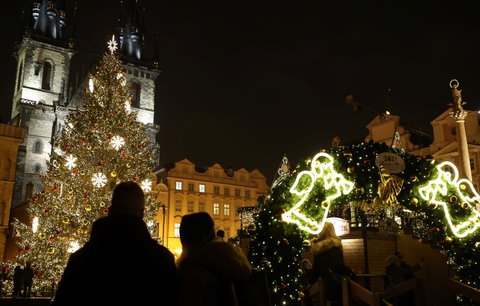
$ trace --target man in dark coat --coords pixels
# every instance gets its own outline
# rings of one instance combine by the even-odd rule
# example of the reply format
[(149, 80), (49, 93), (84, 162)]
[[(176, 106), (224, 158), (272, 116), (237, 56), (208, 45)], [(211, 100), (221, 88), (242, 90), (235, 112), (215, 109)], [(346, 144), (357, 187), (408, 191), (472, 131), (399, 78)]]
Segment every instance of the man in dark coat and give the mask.
[(122, 182), (114, 190), (108, 216), (95, 221), (92, 227), (90, 239), (83, 247), (71, 255), (59, 284), (52, 306), (69, 305), (88, 305), (92, 304), (107, 305), (144, 305), (149, 304), (173, 306), (177, 305), (177, 273), (173, 254), (166, 248), (160, 245), (151, 238), (143, 218), (143, 214), (145, 201), (142, 189), (135, 182)]

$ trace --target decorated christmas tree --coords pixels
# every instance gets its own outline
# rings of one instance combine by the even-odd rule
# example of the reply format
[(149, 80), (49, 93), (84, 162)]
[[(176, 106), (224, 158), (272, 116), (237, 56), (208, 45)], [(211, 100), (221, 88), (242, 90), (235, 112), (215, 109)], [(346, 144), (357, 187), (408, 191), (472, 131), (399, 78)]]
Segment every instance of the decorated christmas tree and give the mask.
[[(267, 272), (270, 284), (273, 305), (302, 305), (302, 241), (320, 232), (327, 217), (338, 217), (357, 222), (357, 226), (377, 227), (384, 221), (398, 222), (400, 226), (413, 232), (414, 236), (428, 242), (448, 256), (448, 262), (460, 281), (475, 288), (480, 288), (480, 213), (476, 207), (480, 200), (480, 196), (470, 181), (460, 178), (455, 164), (448, 162), (438, 163), (430, 157), (416, 157), (394, 146), (390, 147), (382, 143), (370, 142), (329, 148), (301, 162), (291, 171), (286, 160), (279, 170), (279, 175), (274, 182), (264, 202), (259, 203), (259, 211), (255, 216), (255, 230), (251, 232), (250, 259), (255, 270)], [(462, 301), (462, 305), (469, 305), (468, 301)]]
[(35, 271), (34, 290), (47, 290), (59, 280), (70, 254), (81, 246), (88, 240), (91, 226), (95, 220), (107, 214), (113, 188), (121, 181), (134, 181), (139, 183), (146, 194), (145, 220), (153, 232), (155, 225), (154, 219), (158, 208), (151, 190), (156, 178), (152, 174), (158, 160), (158, 146), (150, 136), (148, 128), (145, 124), (138, 122), (136, 112), (130, 110), (130, 88), (116, 52), (116, 43), (113, 38), (109, 43), (109, 51), (103, 57), (94, 74), (90, 76), (87, 93), (81, 109), (70, 111), (60, 135), (54, 138), (54, 147), (47, 171), (42, 177), (44, 191), (35, 193), (28, 206), (28, 211), (31, 223), (25, 224), (17, 220), (13, 221), (18, 247), (18, 254), (14, 260), (23, 266), (27, 261), (32, 263)]

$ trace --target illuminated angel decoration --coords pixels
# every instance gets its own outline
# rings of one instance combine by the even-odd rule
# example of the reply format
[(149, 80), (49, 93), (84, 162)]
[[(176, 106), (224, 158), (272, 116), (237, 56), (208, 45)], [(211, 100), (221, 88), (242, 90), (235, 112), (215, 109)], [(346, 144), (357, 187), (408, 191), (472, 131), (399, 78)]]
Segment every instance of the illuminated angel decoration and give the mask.
[[(328, 216), (328, 213), (331, 202), (343, 194), (348, 194), (353, 189), (354, 184), (346, 179), (334, 169), (334, 161), (333, 157), (326, 153), (320, 152), (313, 159), (311, 163), (311, 170), (301, 171), (297, 176), (294, 183), (289, 191), (300, 198), (296, 204), (281, 216), (284, 221), (297, 224), (300, 229), (307, 231), (313, 234), (317, 234), (321, 231)], [(309, 202), (310, 194), (319, 178), (325, 187), (326, 196), (319, 209), (324, 209), (323, 216), (318, 220), (314, 220), (302, 213), (301, 208), (305, 203)], [(304, 182), (307, 182), (306, 187)]]
[[(445, 217), (450, 228), (454, 235), (460, 238), (463, 238), (476, 231), (480, 225), (480, 212), (476, 209), (474, 204), (480, 201), (480, 197), (470, 180), (464, 179), (458, 179), (459, 175), (458, 170), (453, 163), (446, 161), (437, 166), (438, 172), (438, 176), (426, 185), (419, 188), (420, 195), (423, 199), (436, 206), (436, 207), (441, 206), (445, 214)], [(450, 185), (454, 185), (456, 191), (455, 193), (460, 197), (462, 206), (466, 211), (470, 212), (469, 217), (464, 221), (455, 224), (449, 211), (446, 198), (448, 195), (448, 190)], [(472, 194), (466, 195), (462, 188), (466, 189), (467, 186)]]
[(403, 184), (404, 180), (396, 175), (392, 175), (384, 166), (380, 166), (380, 182), (378, 186), (378, 195), (380, 200), (384, 205), (391, 206), (397, 204), (397, 196), (402, 189)]

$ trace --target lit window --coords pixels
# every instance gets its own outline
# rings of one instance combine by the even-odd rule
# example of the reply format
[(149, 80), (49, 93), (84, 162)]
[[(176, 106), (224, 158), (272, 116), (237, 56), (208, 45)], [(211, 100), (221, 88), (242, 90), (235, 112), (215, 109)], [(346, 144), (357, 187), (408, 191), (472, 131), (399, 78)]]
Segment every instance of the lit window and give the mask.
[(181, 202), (180, 200), (176, 200), (175, 205), (175, 211), (177, 212), (181, 212), (181, 208), (182, 208)]
[(224, 214), (225, 216), (229, 216), (230, 214), (230, 205), (228, 204), (224, 204)]
[(219, 215), (220, 212), (219, 207), (219, 203), (214, 203), (213, 206), (213, 214), (215, 215)]
[(182, 190), (182, 185), (183, 185), (181, 181), (176, 181), (176, 190)]
[(217, 195), (220, 193), (220, 188), (218, 186), (214, 186), (214, 194), (218, 194)]
[(205, 189), (205, 184), (199, 184), (199, 192), (201, 193), (205, 193), (206, 192)]
[(194, 205), (193, 201), (188, 201), (187, 206), (187, 210), (190, 214), (191, 213), (194, 211)]
[(199, 204), (199, 210), (200, 212), (204, 212), (205, 210), (205, 203), (201, 202)]
[(174, 237), (180, 237), (180, 223), (175, 223), (174, 226)]

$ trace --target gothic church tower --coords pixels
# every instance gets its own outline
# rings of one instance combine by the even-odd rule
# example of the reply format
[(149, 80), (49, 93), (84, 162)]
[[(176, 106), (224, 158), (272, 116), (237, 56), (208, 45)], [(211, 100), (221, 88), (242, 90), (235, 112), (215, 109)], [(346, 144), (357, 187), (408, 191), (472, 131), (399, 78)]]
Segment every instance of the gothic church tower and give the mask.
[[(75, 87), (72, 75), (78, 75), (77, 71), (71, 71), (72, 57), (79, 52), (75, 49), (74, 28), (74, 21), (76, 13), (76, 5), (66, 0), (34, 0), (31, 7), (26, 9), (23, 34), (16, 51), (17, 69), (13, 100), (11, 119), (12, 124), (24, 127), (26, 131), (25, 139), (18, 152), (16, 175), (12, 208), (22, 205), (32, 194), (33, 190), (43, 190), (40, 174), (45, 172), (52, 148), (52, 137), (60, 132), (64, 121), (70, 110), (81, 106), (85, 91), (85, 86), (77, 86), (74, 92), (70, 91)], [(125, 72), (132, 88), (132, 111), (137, 111), (139, 121), (149, 125), (152, 137), (154, 140), (159, 129), (154, 123), (155, 81), (160, 73), (157, 60), (147, 60), (143, 59), (145, 10), (138, 0), (121, 0), (118, 32)], [(72, 9), (71, 16), (67, 12), (68, 3)], [(89, 84), (84, 80), (81, 84)]]

